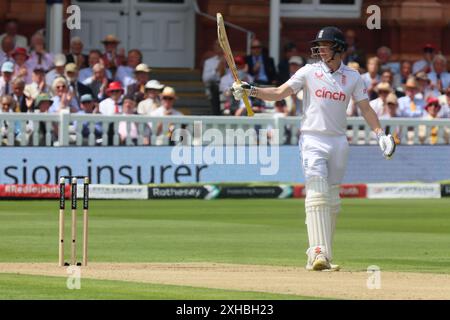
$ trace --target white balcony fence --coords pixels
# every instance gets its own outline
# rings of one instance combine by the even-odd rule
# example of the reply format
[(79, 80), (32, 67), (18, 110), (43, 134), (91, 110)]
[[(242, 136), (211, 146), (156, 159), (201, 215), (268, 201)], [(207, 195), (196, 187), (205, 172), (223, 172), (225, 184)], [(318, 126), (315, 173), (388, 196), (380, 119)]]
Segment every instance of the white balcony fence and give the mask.
[[(294, 145), (298, 143), (299, 135), (300, 117), (274, 117), (269, 114), (263, 114), (252, 117), (214, 116), (187, 116), (153, 117), (138, 115), (116, 115), (112, 116), (62, 113), (55, 114), (0, 113), (0, 132), (2, 146), (61, 146), (154, 145), (169, 145), (171, 140), (179, 141), (180, 131), (175, 129), (184, 128), (191, 136), (183, 139), (184, 144), (200, 145), (205, 144), (224, 144), (228, 138), (233, 139), (237, 138), (236, 144), (251, 144), (256, 143), (265, 137), (272, 143)], [(401, 144), (449, 144), (450, 119), (422, 120), (424, 119), (394, 118), (381, 121), (383, 127), (396, 135)], [(350, 144), (376, 144), (375, 136), (362, 117), (348, 118), (347, 136)], [(208, 132), (209, 140), (205, 140), (205, 132), (209, 129), (215, 129)], [(244, 135), (246, 140), (238, 140)], [(278, 135), (274, 129), (279, 129)]]

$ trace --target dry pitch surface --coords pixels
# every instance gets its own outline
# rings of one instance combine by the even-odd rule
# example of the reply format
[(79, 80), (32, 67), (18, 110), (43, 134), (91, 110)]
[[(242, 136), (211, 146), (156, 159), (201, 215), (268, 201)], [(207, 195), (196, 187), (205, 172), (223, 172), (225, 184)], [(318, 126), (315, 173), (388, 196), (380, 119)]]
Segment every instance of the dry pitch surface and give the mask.
[[(337, 272), (309, 272), (301, 268), (293, 267), (201, 263), (93, 263), (86, 267), (82, 267), (82, 278), (129, 281), (134, 282), (173, 285), (181, 285), (197, 287), (300, 295), (305, 296), (345, 299), (450, 299), (450, 276), (443, 274), (419, 273), (381, 272), (381, 289), (367, 289), (368, 272), (349, 272), (344, 270)], [(67, 277), (66, 269), (58, 267), (52, 263), (0, 263), (0, 273), (9, 273)]]

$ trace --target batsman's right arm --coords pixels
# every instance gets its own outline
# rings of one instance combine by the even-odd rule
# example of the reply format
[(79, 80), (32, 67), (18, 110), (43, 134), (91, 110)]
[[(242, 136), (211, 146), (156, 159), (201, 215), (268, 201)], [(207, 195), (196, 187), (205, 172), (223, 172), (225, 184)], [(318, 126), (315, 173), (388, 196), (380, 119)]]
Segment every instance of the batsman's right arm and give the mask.
[(238, 100), (242, 99), (244, 89), (248, 96), (256, 97), (257, 98), (268, 101), (278, 101), (283, 99), (294, 93), (291, 87), (286, 83), (278, 87), (273, 87), (263, 88), (251, 86), (247, 83), (243, 82), (240, 84), (234, 81), (233, 85), (232, 90), (234, 97)]

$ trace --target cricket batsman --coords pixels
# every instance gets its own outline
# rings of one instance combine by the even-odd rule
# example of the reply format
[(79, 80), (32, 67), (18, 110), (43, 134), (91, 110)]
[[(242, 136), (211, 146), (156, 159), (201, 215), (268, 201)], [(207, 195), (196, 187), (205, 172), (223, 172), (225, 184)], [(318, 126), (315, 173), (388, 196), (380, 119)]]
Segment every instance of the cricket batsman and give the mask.
[(383, 156), (388, 160), (394, 155), (395, 143), (393, 137), (384, 133), (376, 114), (370, 106), (365, 85), (359, 73), (343, 64), (342, 56), (347, 47), (342, 31), (331, 25), (320, 30), (313, 41), (311, 49), (313, 58), (320, 58), (319, 62), (306, 65), (300, 69), (287, 81), (279, 87), (267, 88), (260, 88), (244, 83), (234, 82), (231, 89), (236, 100), (241, 100), (244, 94), (264, 100), (279, 101), (304, 89), (304, 112), (301, 123), (301, 137), (299, 143), (302, 167), (306, 181), (306, 197), (305, 202), (306, 222), (309, 242), (306, 270), (325, 271), (339, 270), (339, 266), (332, 263), (332, 245), (337, 219), (341, 204), (339, 193), (339, 186), (342, 181), (347, 164), (349, 147), (346, 135), (346, 110), (351, 98), (356, 102), (366, 122), (376, 134)]

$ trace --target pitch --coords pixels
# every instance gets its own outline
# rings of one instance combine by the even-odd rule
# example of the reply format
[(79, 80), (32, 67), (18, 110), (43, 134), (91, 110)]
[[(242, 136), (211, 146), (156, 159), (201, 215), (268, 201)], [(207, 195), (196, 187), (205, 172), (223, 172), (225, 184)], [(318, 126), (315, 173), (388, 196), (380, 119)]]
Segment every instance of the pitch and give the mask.
[[(424, 200), (377, 200), (343, 199), (343, 213), (339, 216), (335, 244), (335, 262), (343, 266), (343, 271), (333, 273), (304, 271), (307, 236), (304, 221), (304, 203), (300, 200), (284, 200), (225, 200), (203, 201), (196, 200), (120, 201), (93, 200), (90, 215), (90, 255), (92, 263), (86, 268), (82, 268), (82, 290), (68, 290), (65, 285), (67, 276), (65, 269), (57, 267), (58, 221), (57, 201), (2, 201), (0, 207), (0, 288), (0, 299), (224, 299), (246, 299), (385, 298), (389, 299), (428, 298), (445, 299), (450, 296), (450, 254), (447, 249), (450, 245), (450, 209), (450, 199)], [(367, 267), (377, 265), (381, 271), (381, 288), (377, 290), (367, 288)]]

